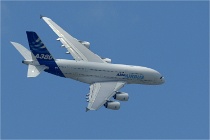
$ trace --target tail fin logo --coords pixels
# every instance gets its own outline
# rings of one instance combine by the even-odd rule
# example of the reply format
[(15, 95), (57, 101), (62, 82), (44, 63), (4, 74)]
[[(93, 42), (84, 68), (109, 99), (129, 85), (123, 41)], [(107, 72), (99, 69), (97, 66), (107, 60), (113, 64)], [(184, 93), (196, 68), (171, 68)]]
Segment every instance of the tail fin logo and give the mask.
[[(42, 48), (46, 48), (42, 42), (40, 38), (38, 38), (35, 42), (31, 42), (33, 46), (34, 45), (35, 47)], [(36, 39), (36, 36), (33, 38)]]
[[(40, 52), (44, 53), (48, 53), (48, 51), (45, 46), (42, 42), (40, 38), (37, 36), (36, 35), (35, 33), (34, 35), (30, 36), (33, 38), (30, 38), (30, 42), (29, 43), (31, 50)], [(37, 38), (38, 37), (38, 40)]]
[(30, 48), (30, 49), (38, 61), (40, 62), (44, 60), (47, 61), (54, 61), (54, 59), (46, 47), (42, 41), (36, 33), (31, 31), (27, 31), (26, 33), (27, 33), (28, 40)]

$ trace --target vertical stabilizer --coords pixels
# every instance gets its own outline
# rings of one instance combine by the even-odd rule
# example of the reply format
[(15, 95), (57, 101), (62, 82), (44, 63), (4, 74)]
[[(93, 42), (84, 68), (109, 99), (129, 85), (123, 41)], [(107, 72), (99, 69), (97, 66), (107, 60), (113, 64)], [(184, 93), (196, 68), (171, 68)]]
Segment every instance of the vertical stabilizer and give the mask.
[[(56, 64), (55, 60), (50, 53), (42, 41), (36, 33), (32, 31), (28, 31), (26, 32), (30, 49), (33, 54), (39, 63), (39, 64), (43, 66), (47, 66), (47, 69), (45, 69), (42, 67), (37, 67), (37, 65), (35, 69), (33, 66), (34, 71), (37, 71), (34, 73), (36, 74), (39, 74), (40, 70), (42, 71), (43, 69), (47, 72), (63, 77), (65, 77), (61, 70), (58, 67), (57, 62)], [(35, 76), (33, 75), (33, 71), (29, 71), (32, 73), (27, 73), (32, 75), (31, 77), (36, 77), (36, 75)], [(56, 68), (58, 69), (55, 69)]]
[(27, 31), (26, 33), (27, 35), (29, 46), (31, 51), (28, 50), (20, 44), (15, 42), (11, 42), (14, 47), (18, 50), (25, 59), (25, 60), (21, 62), (27, 65), (28, 65), (28, 70), (27, 77), (35, 77), (37, 76), (43, 71), (53, 74), (63, 77), (65, 77), (61, 70), (59, 69), (57, 64), (52, 56), (44, 44), (35, 32), (31, 31)]
[(30, 49), (32, 53), (33, 53), (37, 60), (40, 64), (41, 66), (43, 63), (43, 61), (54, 61), (54, 59), (44, 44), (36, 33), (32, 31), (27, 31), (26, 34), (27, 32), (27, 36)]

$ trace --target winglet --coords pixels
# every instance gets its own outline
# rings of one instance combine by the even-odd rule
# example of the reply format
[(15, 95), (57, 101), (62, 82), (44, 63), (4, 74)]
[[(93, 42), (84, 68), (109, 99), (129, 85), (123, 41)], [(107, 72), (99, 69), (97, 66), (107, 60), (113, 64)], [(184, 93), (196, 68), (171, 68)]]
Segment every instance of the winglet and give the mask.
[(40, 19), (43, 19), (41, 18), (46, 17), (40, 14)]
[(86, 107), (86, 112), (90, 110), (90, 109)]

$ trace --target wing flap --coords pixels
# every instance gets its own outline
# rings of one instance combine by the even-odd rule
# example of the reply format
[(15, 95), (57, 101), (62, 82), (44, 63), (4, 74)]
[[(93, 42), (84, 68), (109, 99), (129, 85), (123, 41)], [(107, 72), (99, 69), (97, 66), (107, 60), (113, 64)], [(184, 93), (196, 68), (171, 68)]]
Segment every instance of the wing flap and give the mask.
[(87, 110), (97, 110), (108, 101), (109, 101), (112, 96), (114, 96), (115, 93), (127, 83), (124, 82), (102, 82), (98, 83), (95, 83), (91, 85), (90, 86), (90, 90), (89, 101), (88, 105)]

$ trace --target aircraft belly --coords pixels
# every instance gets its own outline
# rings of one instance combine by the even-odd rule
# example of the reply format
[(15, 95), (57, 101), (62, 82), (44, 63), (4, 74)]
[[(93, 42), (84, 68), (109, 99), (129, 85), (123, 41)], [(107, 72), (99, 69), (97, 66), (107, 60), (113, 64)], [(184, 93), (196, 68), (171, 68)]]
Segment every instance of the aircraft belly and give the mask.
[(98, 82), (104, 82), (115, 81), (119, 81), (116, 79), (106, 78), (95, 76), (81, 76), (77, 74), (76, 75), (72, 74), (67, 74), (66, 77), (72, 79), (85, 83), (90, 84)]
[(78, 81), (90, 84), (92, 83), (99, 82), (121, 81), (125, 82), (129, 84), (147, 84), (151, 85), (156, 83), (154, 83), (153, 75), (147, 72), (147, 68), (137, 67), (124, 66), (120, 65), (110, 64), (105, 64), (89, 62), (85, 62), (69, 61), (64, 60), (62, 61), (56, 61), (59, 63), (59, 67), (61, 71), (66, 78), (70, 78)]

